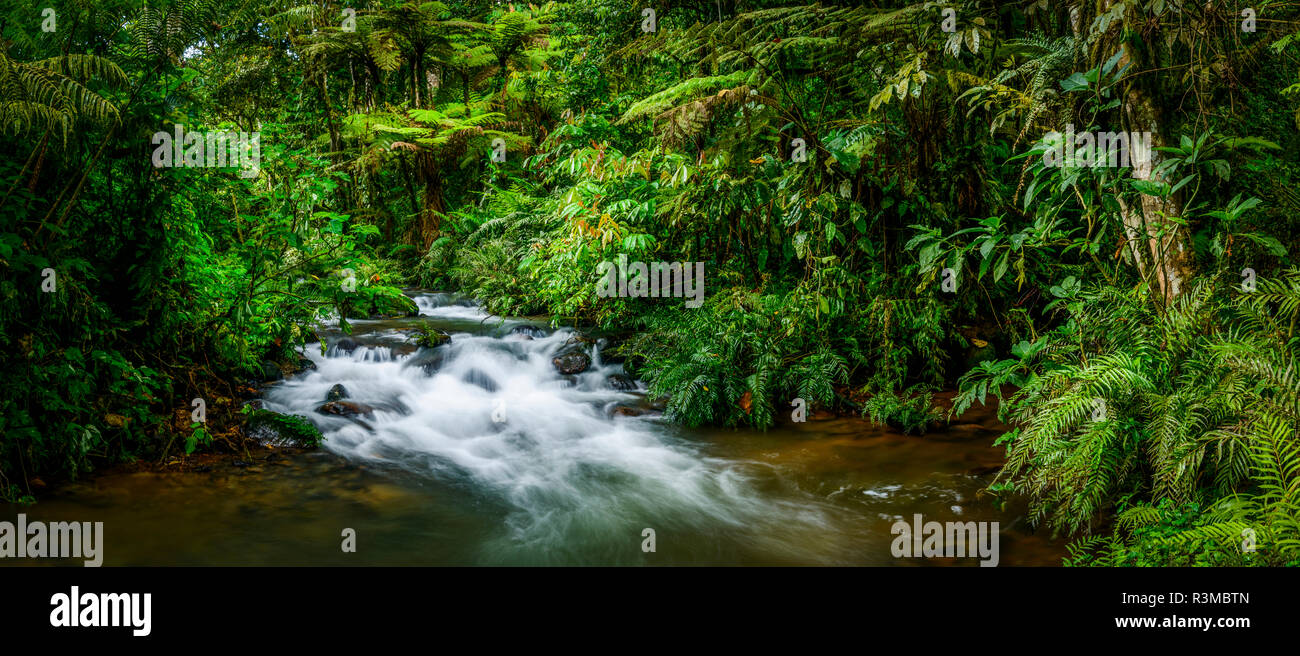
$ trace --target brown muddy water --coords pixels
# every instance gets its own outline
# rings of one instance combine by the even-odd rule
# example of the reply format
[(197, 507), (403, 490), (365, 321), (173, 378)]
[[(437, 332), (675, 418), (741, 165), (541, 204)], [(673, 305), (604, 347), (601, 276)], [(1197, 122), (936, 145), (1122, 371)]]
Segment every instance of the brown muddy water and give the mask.
[[(422, 311), (421, 318), (354, 322), (355, 349), (331, 323), (321, 331), (329, 350), (308, 349), (318, 368), (276, 384), (265, 393), (266, 408), (308, 416), (326, 435), (325, 447), (315, 452), (253, 460), (248, 467), (228, 457), (205, 473), (110, 473), (60, 488), (30, 507), (0, 506), (0, 520), (13, 521), (19, 511), (32, 521), (103, 521), (105, 565), (786, 565), (976, 566), (975, 558), (894, 558), (890, 526), (898, 520), (998, 522), (999, 566), (1060, 565), (1064, 545), (1028, 531), (1022, 506), (998, 510), (983, 493), (1002, 454), (992, 443), (1001, 428), (988, 410), (969, 412), (954, 429), (923, 438), (904, 436), (857, 419), (816, 419), (767, 431), (684, 430), (653, 415), (616, 410), (646, 407), (642, 389), (619, 389), (610, 378), (622, 365), (601, 362), (598, 349), (588, 371), (561, 377), (550, 361), (573, 335), (568, 329), (520, 332), (515, 328), (539, 322), (497, 319), (446, 294), (412, 293)], [(416, 352), (404, 330), (425, 322), (453, 334), (431, 366), (428, 351)], [(342, 417), (315, 412), (336, 383), (347, 388), (349, 400), (372, 407), (364, 417)], [(344, 528), (356, 531), (356, 552), (342, 551)], [(71, 561), (5, 559), (4, 564), (64, 564)], [(644, 529), (654, 530), (655, 552), (643, 552)]]

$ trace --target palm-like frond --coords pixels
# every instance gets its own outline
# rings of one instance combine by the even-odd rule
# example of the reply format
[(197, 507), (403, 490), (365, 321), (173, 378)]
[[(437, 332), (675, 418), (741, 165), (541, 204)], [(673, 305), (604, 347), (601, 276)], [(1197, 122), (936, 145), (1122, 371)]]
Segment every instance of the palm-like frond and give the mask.
[(31, 62), (16, 62), (0, 51), (0, 90), (4, 99), (0, 101), (0, 132), (17, 135), (58, 132), (65, 141), (78, 121), (102, 125), (118, 121), (118, 109), (108, 100), (85, 85), (93, 79), (99, 79), (109, 84), (123, 84), (126, 76), (118, 66), (105, 58), (89, 55), (68, 55)]

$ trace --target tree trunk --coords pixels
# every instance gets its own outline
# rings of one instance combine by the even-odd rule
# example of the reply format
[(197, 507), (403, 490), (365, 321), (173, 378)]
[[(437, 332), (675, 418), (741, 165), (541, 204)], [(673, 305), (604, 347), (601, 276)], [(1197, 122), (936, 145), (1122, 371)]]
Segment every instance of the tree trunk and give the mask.
[[(1171, 219), (1181, 216), (1182, 206), (1176, 197), (1162, 198), (1145, 194), (1140, 194), (1138, 207), (1132, 207), (1117, 193), (1126, 240), (1139, 275), (1152, 284), (1166, 304), (1178, 296), (1193, 273), (1192, 253), (1188, 231)], [(1123, 130), (1133, 134), (1148, 133), (1151, 139), (1145, 145), (1145, 157), (1131, 159), (1131, 176), (1137, 180), (1170, 182), (1154, 173), (1163, 158), (1157, 148), (1167, 144), (1159, 110), (1145, 85), (1150, 84), (1150, 76), (1139, 76), (1128, 81), (1123, 97), (1121, 121)], [(1097, 53), (1114, 52), (1113, 46), (1121, 48), (1123, 53), (1117, 66), (1140, 70), (1139, 62), (1129, 44), (1118, 39), (1122, 24), (1113, 24), (1110, 28), (1112, 39), (1104, 39), (1093, 47)], [(1080, 38), (1088, 23), (1084, 10), (1086, 3), (1075, 3), (1068, 11), (1070, 29)], [(1107, 12), (1114, 3), (1110, 0), (1104, 0), (1098, 7), (1097, 12)], [(1137, 150), (1130, 142), (1129, 155)]]
[(435, 157), (430, 153), (425, 152), (420, 155), (419, 177), (424, 186), (424, 195), (423, 206), (420, 211), (419, 232), (418, 237), (426, 252), (436, 238), (440, 229), (440, 222), (445, 209), (440, 171)]
[[(1182, 293), (1186, 282), (1194, 273), (1189, 231), (1172, 219), (1182, 216), (1182, 205), (1175, 195), (1165, 198), (1142, 194), (1137, 209), (1121, 202), (1121, 212), (1126, 232), (1140, 275), (1151, 280), (1164, 302), (1168, 303)], [(1133, 82), (1124, 96), (1122, 117), (1129, 133), (1148, 133), (1151, 139), (1147, 145), (1148, 156), (1132, 163), (1132, 177), (1139, 180), (1172, 182), (1154, 174), (1163, 157), (1156, 148), (1166, 145), (1160, 113), (1150, 96), (1139, 82)], [(1141, 241), (1145, 241), (1146, 253), (1142, 253)], [(1130, 147), (1130, 154), (1138, 149)]]

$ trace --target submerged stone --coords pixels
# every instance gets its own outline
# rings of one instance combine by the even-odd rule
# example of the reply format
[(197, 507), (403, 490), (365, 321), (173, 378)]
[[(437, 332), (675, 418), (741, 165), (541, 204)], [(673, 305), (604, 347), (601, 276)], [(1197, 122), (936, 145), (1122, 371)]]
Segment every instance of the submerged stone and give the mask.
[(530, 325), (519, 325), (510, 330), (510, 335), (522, 336), (528, 339), (539, 339), (547, 337), (548, 333), (543, 329), (539, 327)]
[(446, 361), (446, 350), (442, 348), (436, 348), (432, 349), (422, 349), (413, 356), (403, 362), (403, 368), (412, 367), (420, 367), (424, 372), (426, 376), (431, 376), (439, 370)]
[(630, 377), (623, 374), (613, 374), (606, 377), (606, 383), (613, 389), (621, 391), (632, 391), (637, 389), (637, 383)]
[(490, 376), (478, 369), (470, 369), (462, 378), (463, 382), (481, 387), (489, 392), (494, 392), (498, 390), (499, 386)]

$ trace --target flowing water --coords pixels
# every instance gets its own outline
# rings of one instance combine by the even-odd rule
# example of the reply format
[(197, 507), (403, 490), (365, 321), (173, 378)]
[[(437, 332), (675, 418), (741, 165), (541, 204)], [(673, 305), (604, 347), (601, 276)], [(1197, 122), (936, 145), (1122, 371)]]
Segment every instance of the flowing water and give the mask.
[[(622, 373), (622, 364), (602, 362), (598, 343), (587, 372), (560, 376), (551, 359), (576, 336), (570, 329), (542, 330), (539, 322), (491, 317), (475, 306), (445, 294), (415, 293), (420, 318), (353, 322), (352, 344), (332, 322), (319, 332), (328, 347), (308, 346), (315, 369), (272, 386), (263, 397), (267, 409), (310, 417), (327, 438), (321, 451), (251, 463), (223, 463), (202, 474), (110, 474), (68, 486), (24, 511), (30, 520), (105, 521), (105, 564), (767, 564), (973, 565), (974, 559), (896, 559), (890, 554), (891, 523), (921, 513), (927, 521), (999, 521), (1000, 565), (1060, 564), (1061, 546), (1025, 531), (1019, 508), (1000, 511), (979, 494), (1000, 458), (990, 417), (940, 440), (901, 436), (849, 418), (790, 423), (769, 432), (683, 429), (664, 422), (644, 399), (644, 388), (616, 390), (609, 377)], [(414, 349), (409, 330), (424, 323), (452, 334), (435, 367), (423, 368), (433, 351)], [(318, 413), (333, 385), (346, 387), (347, 401), (371, 407), (365, 415), (348, 417)], [(342, 531), (356, 531), (356, 553), (342, 553)], [(654, 531), (655, 551), (643, 551), (646, 528)], [(0, 508), (0, 519), (18, 511)]]

